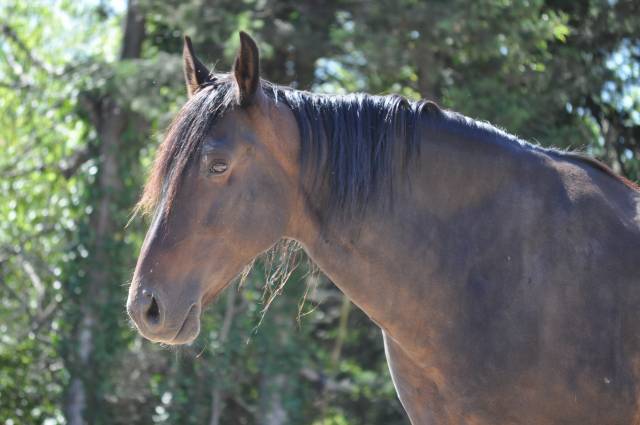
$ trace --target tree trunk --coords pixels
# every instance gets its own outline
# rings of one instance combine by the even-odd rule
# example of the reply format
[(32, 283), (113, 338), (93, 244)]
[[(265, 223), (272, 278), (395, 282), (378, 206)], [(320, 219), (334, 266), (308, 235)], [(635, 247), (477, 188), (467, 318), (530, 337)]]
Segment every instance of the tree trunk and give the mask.
[[(237, 290), (233, 287), (227, 289), (226, 303), (226, 307), (223, 321), (219, 336), (220, 344), (224, 345), (227, 340), (235, 314), (235, 303), (237, 295)], [(220, 384), (215, 381), (213, 385), (211, 408), (211, 414), (210, 425), (219, 425), (222, 412), (224, 408), (223, 397), (223, 391)]]
[(351, 309), (351, 301), (344, 295), (342, 295), (342, 299), (340, 311), (340, 315), (336, 338), (331, 356), (331, 373), (336, 374), (339, 363), (341, 357), (343, 344), (347, 337), (348, 331), (348, 321)]
[[(89, 407), (98, 403), (95, 393), (91, 393), (86, 389), (95, 387), (101, 368), (93, 362), (95, 346), (94, 336), (99, 319), (99, 306), (107, 302), (108, 289), (113, 287), (110, 260), (109, 244), (112, 236), (118, 229), (113, 209), (122, 187), (120, 175), (119, 154), (123, 141), (123, 135), (128, 125), (128, 114), (108, 95), (95, 99), (86, 99), (85, 106), (98, 135), (99, 144), (97, 161), (100, 168), (95, 188), (98, 194), (95, 200), (90, 222), (92, 241), (89, 251), (91, 255), (79, 307), (80, 316), (74, 337), (75, 351), (68, 357), (74, 364), (68, 366), (71, 376), (64, 409), (68, 425), (82, 425), (90, 422)], [(144, 36), (144, 18), (136, 0), (131, 0), (128, 5), (124, 30), (121, 60), (136, 58), (140, 57), (142, 43)]]
[(276, 374), (272, 375), (267, 373), (263, 373), (260, 378), (260, 416), (257, 418), (260, 425), (284, 425), (289, 423), (287, 412), (283, 405), (282, 393), (286, 383), (286, 374)]
[(284, 425), (291, 422), (287, 411), (284, 406), (283, 399), (287, 392), (289, 371), (283, 370), (281, 363), (282, 357), (286, 352), (285, 348), (289, 343), (290, 336), (293, 331), (292, 324), (287, 312), (285, 304), (281, 298), (280, 303), (274, 303), (269, 313), (271, 317), (271, 322), (268, 327), (273, 327), (270, 332), (265, 328), (264, 333), (273, 339), (269, 344), (275, 343), (271, 350), (262, 358), (261, 373), (259, 379), (259, 409), (256, 417), (258, 425)]

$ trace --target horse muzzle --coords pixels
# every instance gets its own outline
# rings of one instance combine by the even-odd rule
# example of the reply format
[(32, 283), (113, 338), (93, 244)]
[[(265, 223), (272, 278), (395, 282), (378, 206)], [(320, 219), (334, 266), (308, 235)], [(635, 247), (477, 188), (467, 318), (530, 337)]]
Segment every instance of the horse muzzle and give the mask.
[(138, 288), (134, 291), (130, 291), (129, 297), (127, 301), (127, 312), (141, 334), (146, 338), (152, 341), (173, 345), (178, 345), (192, 342), (199, 335), (200, 327), (201, 302), (195, 302), (186, 305), (186, 308), (173, 308), (169, 309), (161, 294), (146, 288)]

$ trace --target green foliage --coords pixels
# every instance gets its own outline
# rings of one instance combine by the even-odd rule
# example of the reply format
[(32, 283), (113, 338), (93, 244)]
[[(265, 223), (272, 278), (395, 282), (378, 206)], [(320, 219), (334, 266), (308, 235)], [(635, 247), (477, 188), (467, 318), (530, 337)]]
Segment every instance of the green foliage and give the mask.
[[(120, 55), (125, 15), (120, 2), (30, 2), (7, 0), (0, 7), (0, 174), (0, 424), (69, 423), (75, 385), (79, 383), (87, 397), (84, 419), (91, 424), (200, 424), (210, 422), (213, 410), (220, 412), (220, 423), (261, 424), (278, 413), (281, 423), (329, 425), (406, 424), (390, 379), (379, 330), (356, 307), (345, 308), (340, 292), (303, 262), (265, 314), (265, 275), (269, 262), (260, 261), (240, 290), (232, 286), (203, 317), (201, 337), (191, 346), (173, 350), (145, 342), (130, 328), (124, 310), (125, 290), (147, 225), (140, 219), (125, 227), (155, 150), (170, 119), (185, 100), (180, 54), (183, 33), (190, 34), (206, 63), (228, 70), (237, 44), (237, 29), (248, 29), (260, 42), (265, 77), (282, 84), (319, 91), (401, 93), (411, 98), (428, 97), (471, 116), (490, 121), (534, 142), (589, 151), (632, 179), (640, 178), (640, 39), (640, 10), (636, 1), (495, 0), (451, 1), (302, 2), (291, 0), (134, 1), (146, 29), (139, 54), (125, 58)], [(114, 161), (118, 178), (109, 180), (108, 161)], [(87, 338), (91, 341), (87, 360), (82, 358)]]

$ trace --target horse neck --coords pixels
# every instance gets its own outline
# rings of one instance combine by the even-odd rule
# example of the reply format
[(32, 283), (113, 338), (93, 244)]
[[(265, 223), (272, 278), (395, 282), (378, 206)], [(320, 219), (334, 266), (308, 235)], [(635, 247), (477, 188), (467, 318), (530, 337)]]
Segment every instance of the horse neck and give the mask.
[[(476, 204), (489, 197), (512, 170), (502, 151), (498, 155), (489, 148), (480, 149), (476, 141), (427, 130), (423, 136), (420, 156), (408, 170), (399, 170), (396, 174), (407, 173), (406, 178), (401, 175), (394, 175), (393, 206), (370, 205), (363, 216), (344, 220), (325, 219), (311, 200), (302, 207), (300, 216), (306, 217), (304, 229), (297, 237), (310, 257), (341, 290), (376, 323), (397, 341), (406, 341), (408, 345), (428, 347), (428, 342), (416, 340), (415, 329), (428, 329), (428, 324), (438, 320), (447, 320), (442, 317), (443, 306), (451, 305), (456, 301), (444, 299), (437, 286), (443, 283), (439, 274), (444, 262), (451, 264), (451, 257), (456, 255), (448, 241), (450, 229), (457, 227), (456, 217), (470, 205)], [(427, 330), (420, 336), (428, 340), (429, 335)]]

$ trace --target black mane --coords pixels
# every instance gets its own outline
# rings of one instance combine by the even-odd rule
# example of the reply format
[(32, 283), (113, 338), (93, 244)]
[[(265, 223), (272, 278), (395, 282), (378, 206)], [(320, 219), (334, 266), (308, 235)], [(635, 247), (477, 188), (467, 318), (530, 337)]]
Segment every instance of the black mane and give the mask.
[(305, 176), (310, 179), (310, 189), (323, 188), (328, 190), (328, 207), (353, 212), (361, 209), (382, 192), (382, 187), (390, 188), (396, 157), (405, 164), (419, 153), (421, 116), (428, 111), (438, 109), (433, 103), (424, 101), (412, 102), (398, 95), (374, 96), (365, 94), (331, 95), (316, 94), (265, 84), (265, 93), (277, 101), (282, 101), (292, 110), (298, 123), (301, 139), (301, 167)]

